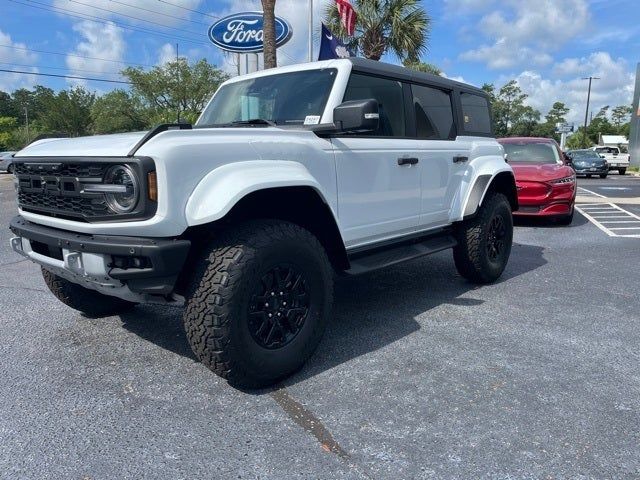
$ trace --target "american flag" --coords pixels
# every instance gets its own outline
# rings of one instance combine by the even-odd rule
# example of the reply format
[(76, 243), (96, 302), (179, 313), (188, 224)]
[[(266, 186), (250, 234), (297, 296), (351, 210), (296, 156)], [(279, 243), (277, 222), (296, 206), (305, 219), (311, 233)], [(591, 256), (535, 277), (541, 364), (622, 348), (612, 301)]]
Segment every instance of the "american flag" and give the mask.
[(348, 0), (336, 0), (337, 9), (341, 19), (343, 25), (346, 30), (348, 35), (351, 36), (354, 34), (357, 15), (353, 7)]

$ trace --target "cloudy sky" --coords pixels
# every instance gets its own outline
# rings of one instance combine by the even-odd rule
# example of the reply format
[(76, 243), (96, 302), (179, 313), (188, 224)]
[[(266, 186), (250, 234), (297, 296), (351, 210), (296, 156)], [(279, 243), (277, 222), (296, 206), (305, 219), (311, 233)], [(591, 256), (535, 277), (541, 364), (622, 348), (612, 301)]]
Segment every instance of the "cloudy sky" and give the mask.
[[(428, 54), (422, 60), (438, 65), (447, 76), (478, 85), (488, 82), (498, 86), (514, 78), (529, 95), (529, 104), (545, 113), (555, 100), (563, 101), (571, 108), (571, 120), (578, 121), (584, 114), (586, 83), (581, 77), (592, 75), (602, 78), (595, 82), (592, 95), (593, 109), (631, 103), (636, 66), (640, 59), (640, 10), (637, 0), (422, 0), (433, 22)], [(121, 80), (118, 71), (128, 65), (152, 66), (175, 56), (175, 43), (179, 44), (179, 53), (194, 60), (204, 58), (226, 69), (233, 70), (232, 60), (211, 44), (206, 35), (208, 26), (221, 16), (242, 10), (260, 10), (260, 0), (0, 0), (3, 13), (0, 17), (0, 69)], [(283, 64), (305, 61), (307, 53), (307, 15), (309, 0), (276, 0), (276, 13), (290, 22), (294, 32), (291, 41), (279, 50), (279, 62)], [(76, 80), (0, 72), (0, 90), (6, 91), (41, 84), (57, 89), (66, 88)], [(322, 13), (329, 0), (314, 0), (316, 52)], [(116, 83), (82, 81), (87, 88), (101, 92), (124, 86)], [(391, 56), (384, 59), (395, 64), (398, 60)]]

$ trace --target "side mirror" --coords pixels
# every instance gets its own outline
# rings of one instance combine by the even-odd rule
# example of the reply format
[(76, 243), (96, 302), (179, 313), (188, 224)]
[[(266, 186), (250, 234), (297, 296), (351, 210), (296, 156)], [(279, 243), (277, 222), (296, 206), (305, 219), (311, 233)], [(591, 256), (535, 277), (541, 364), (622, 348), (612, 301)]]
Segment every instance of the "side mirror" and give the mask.
[(504, 153), (504, 160), (507, 164), (509, 160), (508, 159), (508, 154), (506, 153)]
[(564, 155), (563, 153), (564, 163), (567, 165), (571, 166), (572, 164), (572, 160), (570, 156), (565, 153)]
[(606, 158), (604, 155), (600, 154), (600, 156), (599, 154), (600, 158), (604, 159), (605, 158)]
[(333, 114), (333, 119), (337, 132), (362, 132), (373, 131), (377, 129), (379, 124), (379, 109), (377, 100), (373, 99), (367, 99), (363, 100), (354, 100), (344, 102), (335, 108)]

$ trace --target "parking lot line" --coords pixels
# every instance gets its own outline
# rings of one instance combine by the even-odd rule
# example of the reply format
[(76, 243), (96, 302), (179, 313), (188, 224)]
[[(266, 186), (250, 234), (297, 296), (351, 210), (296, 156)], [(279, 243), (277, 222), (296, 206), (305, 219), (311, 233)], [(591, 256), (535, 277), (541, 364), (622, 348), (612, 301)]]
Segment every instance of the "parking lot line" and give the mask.
[[(640, 224), (640, 216), (626, 210), (613, 203), (586, 203), (574, 208), (597, 227), (611, 237), (623, 237), (640, 238), (639, 230), (640, 226), (613, 226), (610, 224), (619, 224), (623, 223), (629, 225)], [(582, 187), (578, 187), (582, 196), (593, 196), (606, 199), (608, 197), (596, 193)]]

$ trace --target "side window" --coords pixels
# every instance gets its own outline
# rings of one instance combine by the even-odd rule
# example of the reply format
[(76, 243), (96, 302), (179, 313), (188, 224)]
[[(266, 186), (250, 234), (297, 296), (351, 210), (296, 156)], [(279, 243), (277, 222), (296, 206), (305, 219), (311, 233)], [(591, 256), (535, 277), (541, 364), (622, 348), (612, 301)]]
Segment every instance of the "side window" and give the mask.
[(375, 131), (367, 133), (368, 135), (375, 136), (401, 137), (406, 136), (406, 125), (403, 90), (402, 83), (398, 81), (361, 74), (353, 73), (350, 77), (344, 96), (344, 101), (374, 98), (378, 101), (380, 115), (379, 128)]
[(483, 96), (462, 92), (461, 95), (461, 101), (464, 125), (464, 130), (468, 132), (483, 134), (491, 134), (491, 122), (488, 103), (487, 99)]
[(450, 93), (434, 88), (418, 85), (412, 85), (413, 101), (416, 119), (416, 129), (418, 138), (439, 140), (455, 139), (456, 132), (453, 115), (453, 112)]

